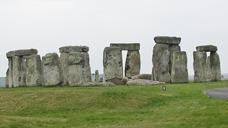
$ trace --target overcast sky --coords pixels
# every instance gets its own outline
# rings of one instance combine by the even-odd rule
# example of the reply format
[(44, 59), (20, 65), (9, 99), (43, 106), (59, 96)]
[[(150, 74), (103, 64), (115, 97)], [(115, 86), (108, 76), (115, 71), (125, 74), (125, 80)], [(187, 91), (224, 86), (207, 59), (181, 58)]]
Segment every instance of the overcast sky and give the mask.
[(103, 72), (103, 49), (112, 42), (141, 42), (141, 54), (142, 66), (141, 73), (151, 73), (152, 67), (152, 49), (155, 44), (153, 38), (158, 35), (173, 36), (177, 36), (182, 37), (181, 47), (183, 51), (187, 51), (188, 57), (188, 64), (189, 74), (193, 74), (193, 57), (192, 53), (197, 45), (213, 44), (218, 46), (222, 70), (223, 73), (228, 73), (228, 12), (228, 4), (227, 0), (0, 0), (0, 63), (0, 76), (5, 76), (8, 62), (5, 56), (6, 52), (11, 50), (18, 49), (35, 48), (39, 50), (39, 54), (42, 56), (50, 52), (58, 52), (58, 47), (69, 45), (85, 45), (90, 47), (90, 54), (92, 73), (96, 68)]

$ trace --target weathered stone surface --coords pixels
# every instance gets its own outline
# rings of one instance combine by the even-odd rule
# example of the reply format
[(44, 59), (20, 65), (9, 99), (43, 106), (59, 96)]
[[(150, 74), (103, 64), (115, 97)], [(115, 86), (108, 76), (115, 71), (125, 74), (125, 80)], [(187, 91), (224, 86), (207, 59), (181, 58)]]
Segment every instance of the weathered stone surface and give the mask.
[(60, 56), (60, 60), (61, 68), (62, 72), (61, 70), (63, 77), (63, 85), (67, 85), (68, 83), (68, 58), (69, 54), (67, 53), (61, 53)]
[(182, 39), (178, 37), (174, 37), (162, 36), (158, 36), (154, 38), (155, 43), (159, 44), (163, 44), (176, 45), (180, 44), (181, 40)]
[(140, 74), (141, 62), (140, 58), (140, 54), (139, 51), (128, 51), (126, 60), (125, 69), (125, 77), (129, 77), (129, 78), (136, 75)]
[(110, 82), (116, 85), (125, 85), (127, 83), (128, 79), (124, 78), (120, 79), (121, 78), (113, 78), (105, 81)]
[(7, 58), (15, 56), (26, 56), (35, 55), (39, 52), (35, 49), (25, 49), (23, 50), (19, 50), (11, 51), (6, 54)]
[(220, 81), (221, 79), (221, 73), (220, 60), (219, 55), (216, 53), (211, 53), (210, 56), (211, 71), (212, 75), (211, 76), (211, 81)]
[(122, 79), (123, 77), (123, 68), (122, 53), (121, 49), (117, 47), (106, 47), (104, 50), (103, 57), (103, 61), (104, 73), (105, 77), (104, 75), (106, 81), (110, 80), (114, 78)]
[(38, 86), (42, 85), (43, 81), (42, 72), (42, 63), (39, 55), (33, 55), (26, 57), (26, 83), (27, 86)]
[(136, 80), (134, 79), (139, 79), (152, 80), (152, 75), (150, 74), (139, 74), (141, 75), (132, 76), (131, 79)]
[(206, 77), (206, 81), (211, 81), (212, 79), (212, 74), (211, 65), (211, 61), (210, 56), (208, 56), (206, 62), (206, 70), (205, 71), (206, 75), (205, 73)]
[(194, 53), (193, 51), (194, 61), (194, 65), (193, 63), (194, 67), (194, 81), (197, 82), (203, 82), (207, 81), (206, 74), (206, 62), (207, 56), (206, 52), (202, 52), (196, 51)]
[(170, 56), (170, 60), (169, 65), (170, 66), (169, 69), (170, 69), (169, 72), (171, 73), (172, 68), (172, 64), (173, 54), (175, 52), (180, 52), (181, 50), (180, 46), (178, 45), (169, 45)]
[(217, 47), (212, 45), (202, 45), (204, 46), (200, 46), (196, 47), (196, 50), (202, 52), (216, 52), (217, 51)]
[(125, 50), (136, 51), (140, 50), (140, 43), (112, 43), (111, 42), (110, 47), (118, 47), (122, 50)]
[(78, 52), (88, 52), (89, 51), (89, 47), (85, 46), (67, 46), (59, 48), (60, 53), (65, 53)]
[(164, 82), (155, 81), (142, 79), (136, 79), (134, 80), (129, 80), (127, 83), (127, 85), (142, 85), (140, 86), (153, 85), (164, 84)]
[(100, 82), (100, 78), (99, 71), (97, 69), (95, 72), (95, 82)]
[(188, 76), (187, 61), (187, 57), (186, 52), (173, 52), (172, 59), (172, 63), (171, 78), (171, 82), (174, 83), (184, 83), (188, 82)]
[(88, 53), (84, 52), (72, 52), (74, 53), (69, 53), (68, 60), (68, 65), (67, 70), (68, 70), (67, 74), (68, 78), (68, 84), (71, 85), (83, 85), (83, 83), (90, 82), (91, 82), (91, 73), (89, 61), (89, 57)]
[(26, 63), (25, 63), (26, 61), (24, 57), (17, 56), (13, 56), (12, 59), (12, 72), (13, 78), (12, 76), (13, 80), (12, 78), (13, 82), (13, 87), (24, 86), (26, 85)]
[(61, 85), (63, 80), (62, 77), (61, 69), (60, 65), (60, 61), (58, 55), (59, 54), (53, 53), (49, 53), (42, 57), (43, 71), (43, 85), (46, 86), (52, 86)]
[(165, 82), (169, 83), (170, 81), (170, 74), (169, 70), (170, 66), (169, 67), (170, 60), (169, 62), (170, 58), (170, 54), (169, 45), (165, 44), (157, 44), (154, 46), (153, 53), (153, 70), (152, 72), (153, 76), (153, 80), (156, 81)]

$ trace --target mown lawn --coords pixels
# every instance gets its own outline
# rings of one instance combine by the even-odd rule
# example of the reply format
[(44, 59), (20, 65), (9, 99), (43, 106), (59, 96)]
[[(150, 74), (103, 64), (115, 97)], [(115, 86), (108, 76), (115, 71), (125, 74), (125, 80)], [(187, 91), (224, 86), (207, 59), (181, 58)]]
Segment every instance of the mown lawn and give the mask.
[(228, 81), (214, 83), (180, 84), (167, 85), (167, 91), (162, 91), (160, 86), (128, 86), (106, 87), (68, 87), (46, 88), (26, 88), (0, 89), (0, 128), (228, 128), (228, 101), (216, 100), (208, 97), (204, 95), (204, 91), (210, 88), (228, 87)]

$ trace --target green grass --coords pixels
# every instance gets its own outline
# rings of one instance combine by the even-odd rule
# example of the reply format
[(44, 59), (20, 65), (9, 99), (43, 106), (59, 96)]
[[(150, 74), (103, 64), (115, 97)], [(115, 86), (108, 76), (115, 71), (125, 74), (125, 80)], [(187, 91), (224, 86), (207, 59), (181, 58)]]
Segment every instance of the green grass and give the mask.
[(204, 91), (210, 88), (228, 87), (228, 81), (221, 81), (223, 82), (211, 83), (203, 83), (177, 84), (167, 85), (167, 92), (162, 92), (160, 86), (128, 86), (106, 87), (79, 87), (35, 88), (24, 88), (0, 89), (0, 128), (228, 128), (228, 101), (216, 100), (208, 97), (204, 95)]

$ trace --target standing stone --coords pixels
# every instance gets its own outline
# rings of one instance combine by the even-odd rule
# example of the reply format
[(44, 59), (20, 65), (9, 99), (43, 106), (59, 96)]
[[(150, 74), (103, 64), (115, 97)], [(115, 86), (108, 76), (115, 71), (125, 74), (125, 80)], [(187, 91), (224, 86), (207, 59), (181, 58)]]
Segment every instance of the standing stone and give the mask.
[(171, 78), (171, 82), (174, 83), (184, 83), (188, 82), (188, 76), (187, 61), (187, 57), (186, 52), (174, 52), (172, 56), (173, 57), (172, 59), (172, 63)]
[(172, 67), (173, 53), (176, 52), (180, 52), (181, 50), (180, 46), (178, 45), (169, 45), (170, 55), (170, 59), (169, 66), (170, 64), (169, 70), (170, 68), (170, 74), (171, 72)]
[(121, 48), (117, 47), (107, 47), (104, 49), (103, 58), (104, 73), (105, 77), (104, 75), (106, 81), (108, 81), (114, 79), (122, 79), (123, 77), (123, 68), (122, 53)]
[(68, 84), (72, 86), (77, 85), (82, 85), (85, 83), (91, 82), (92, 81), (91, 74), (90, 61), (88, 52), (89, 50), (89, 48), (85, 46), (68, 46), (64, 47), (61, 47), (60, 50), (61, 55), (60, 56), (60, 60), (63, 76), (63, 84), (66, 85)]
[(97, 69), (95, 72), (95, 82), (100, 82), (100, 80), (99, 71)]
[(206, 75), (206, 62), (207, 56), (206, 52), (202, 52), (196, 51), (193, 53), (194, 59), (194, 75), (195, 73), (194, 77), (194, 81), (197, 82), (205, 82), (207, 80)]
[(49, 53), (42, 57), (43, 73), (43, 85), (48, 86), (52, 86), (61, 85), (62, 83), (62, 75), (61, 71), (60, 62), (58, 55), (59, 54), (53, 53)]
[(139, 51), (128, 51), (127, 56), (125, 67), (125, 77), (129, 77), (129, 78), (133, 76), (141, 74), (140, 73), (141, 63), (140, 59), (140, 55)]
[(153, 80), (163, 82), (170, 82), (170, 74), (169, 70), (170, 66), (169, 67), (170, 54), (169, 45), (165, 44), (157, 44), (154, 46), (153, 53)]
[(220, 81), (221, 79), (221, 73), (220, 60), (219, 55), (217, 53), (211, 52), (210, 57), (211, 71), (212, 75), (211, 80), (214, 81)]
[(26, 67), (25, 63), (26, 61), (24, 57), (18, 56), (13, 56), (12, 58), (13, 64), (11, 65), (13, 65), (12, 69), (13, 79), (13, 87), (24, 86), (26, 86), (26, 80), (25, 82), (26, 78), (25, 74), (26, 72)]
[(32, 55), (25, 58), (27, 59), (26, 63), (26, 68), (27, 66), (26, 73), (26, 82), (27, 86), (41, 86), (43, 82), (42, 79), (43, 81), (42, 76), (42, 67), (41, 60), (39, 55)]
[(205, 71), (206, 75), (205, 73), (206, 79), (206, 81), (211, 81), (212, 79), (212, 74), (211, 65), (211, 61), (210, 56), (208, 56), (206, 62), (206, 70)]

